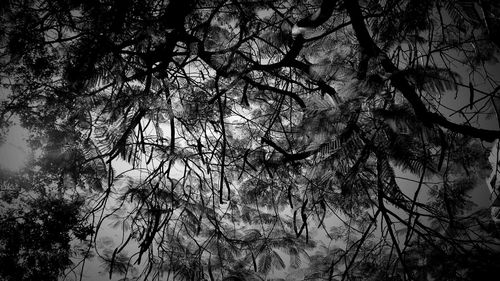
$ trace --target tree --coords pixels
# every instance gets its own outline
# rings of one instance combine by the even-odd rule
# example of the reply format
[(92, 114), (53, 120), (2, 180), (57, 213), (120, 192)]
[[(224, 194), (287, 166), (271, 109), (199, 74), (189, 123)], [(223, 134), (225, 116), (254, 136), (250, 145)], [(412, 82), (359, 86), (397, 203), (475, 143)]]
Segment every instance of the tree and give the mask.
[(0, 279), (5, 280), (56, 280), (71, 263), (72, 251), (69, 244), (72, 239), (84, 239), (91, 234), (92, 229), (79, 214), (84, 202), (83, 198), (65, 198), (53, 193), (49, 189), (27, 179), (21, 179), (2, 171), (2, 179), (0, 193), (2, 201), (0, 205), (0, 226), (2, 230), (0, 234)]
[[(311, 259), (308, 277), (324, 280), (352, 280), (366, 277), (409, 280), (428, 278), (421, 270), (435, 257), (457, 257), (484, 251), (496, 257), (498, 245), (495, 226), (483, 216), (475, 217), (479, 230), (463, 220), (471, 218), (468, 192), (484, 180), (491, 168), (488, 158), (491, 143), (500, 138), (498, 83), (492, 68), (497, 61), (500, 6), (494, 1), (431, 0), (381, 1), (252, 1), (147, 1), (13, 0), (2, 4), (2, 84), (7, 94), (1, 108), (3, 123), (15, 114), (32, 133), (31, 144), (43, 152), (37, 169), (62, 191), (91, 196), (94, 208), (88, 211), (99, 216), (92, 239), (95, 243), (100, 227), (107, 218), (114, 218), (124, 234), (122, 244), (101, 254), (110, 274), (140, 265), (143, 279), (169, 274), (181, 280), (230, 280), (257, 279), (301, 266), (301, 260), (310, 254), (322, 234), (344, 248), (327, 249), (328, 259)], [(425, 272), (443, 279), (465, 277), (469, 273), (434, 268)], [(336, 236), (329, 223), (335, 217), (342, 221), (345, 236)], [(136, 253), (129, 258), (122, 253), (132, 240), (138, 244)], [(415, 192), (398, 178), (416, 178)], [(453, 265), (476, 270), (480, 262)], [(115, 201), (110, 214), (101, 212)], [(285, 255), (292, 257), (288, 266), (284, 261)], [(486, 119), (497, 118), (487, 126)]]

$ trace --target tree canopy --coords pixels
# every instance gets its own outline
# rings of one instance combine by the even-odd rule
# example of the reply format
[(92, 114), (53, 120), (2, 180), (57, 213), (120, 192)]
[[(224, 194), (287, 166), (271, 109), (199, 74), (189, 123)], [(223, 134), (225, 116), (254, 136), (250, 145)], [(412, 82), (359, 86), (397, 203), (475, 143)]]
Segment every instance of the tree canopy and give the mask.
[[(69, 236), (84, 242), (88, 249), (72, 267), (65, 260), (57, 263), (68, 270), (61, 278), (76, 281), (90, 251), (96, 254), (108, 275), (121, 274), (124, 280), (376, 280), (487, 280), (500, 261), (498, 230), (487, 209), (474, 209), (469, 193), (490, 175), (499, 172), (497, 151), (490, 149), (500, 137), (500, 72), (496, 72), (500, 47), (500, 6), (495, 0), (308, 0), (304, 1), (232, 0), (11, 0), (0, 3), (0, 71), (3, 95), (0, 106), (0, 129), (5, 131), (16, 117), (30, 133), (29, 144), (34, 153), (29, 164), (19, 176), (24, 181), (20, 192), (32, 195), (39, 208), (64, 205), (71, 214), (67, 222), (57, 214), (50, 218), (61, 222), (60, 237), (42, 236), (40, 244), (59, 239), (69, 248)], [(111, 247), (102, 247), (99, 238), (109, 221), (122, 238)], [(0, 241), (24, 235), (7, 215), (0, 222), (11, 230)], [(20, 227), (34, 229), (35, 217)], [(7, 249), (1, 241), (0, 251), (19, 251), (19, 247)], [(494, 190), (498, 186), (495, 175), (490, 182)], [(493, 167), (487, 157), (496, 155)], [(0, 258), (21, 256), (11, 253)], [(42, 247), (25, 243), (23, 247)]]

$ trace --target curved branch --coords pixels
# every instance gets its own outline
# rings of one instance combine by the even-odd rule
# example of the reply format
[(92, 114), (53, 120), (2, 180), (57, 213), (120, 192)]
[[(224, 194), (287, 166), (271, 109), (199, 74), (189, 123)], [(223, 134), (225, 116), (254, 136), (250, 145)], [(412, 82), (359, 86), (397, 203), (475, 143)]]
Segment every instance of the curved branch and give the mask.
[(319, 9), (313, 14), (306, 17), (298, 21), (295, 25), (292, 30), (292, 35), (296, 36), (297, 35), (290, 50), (283, 58), (280, 62), (274, 64), (268, 65), (260, 65), (257, 70), (264, 70), (271, 69), (284, 66), (296, 58), (300, 52), (304, 45), (305, 40), (301, 33), (295, 34), (294, 30), (315, 28), (319, 26), (325, 22), (330, 18), (337, 3), (337, 0), (323, 0), (321, 5)]
[[(453, 123), (438, 113), (430, 112), (413, 87), (403, 75), (391, 75), (390, 79), (394, 87), (401, 92), (406, 99), (412, 106), (417, 117), (427, 126), (438, 125), (449, 130), (490, 142), (500, 138), (500, 131), (475, 128), (467, 125)], [(346, 1), (346, 8), (348, 13), (351, 18), (352, 25), (361, 48), (362, 54), (371, 57), (381, 56), (381, 64), (384, 70), (392, 74), (397, 73), (399, 70), (393, 63), (387, 55), (380, 50), (371, 37), (366, 27), (358, 1), (353, 0), (351, 1)]]
[(296, 93), (289, 91), (288, 91), (274, 87), (267, 85), (261, 84), (255, 81), (251, 78), (247, 76), (243, 76), (242, 79), (252, 86), (258, 89), (271, 91), (282, 95), (287, 96), (295, 100), (300, 107), (304, 109), (305, 107), (306, 109), (306, 105), (302, 98), (299, 97)]
[(313, 14), (297, 22), (296, 25), (301, 28), (315, 28), (319, 26), (325, 22), (330, 18), (337, 3), (337, 1), (335, 0), (323, 0), (321, 5), (319, 9)]
[(292, 161), (296, 161), (305, 159), (317, 152), (317, 150), (311, 150), (293, 154), (289, 153), (275, 143), (271, 140), (265, 137), (262, 137), (262, 142), (272, 147), (279, 152), (284, 155), (284, 162)]

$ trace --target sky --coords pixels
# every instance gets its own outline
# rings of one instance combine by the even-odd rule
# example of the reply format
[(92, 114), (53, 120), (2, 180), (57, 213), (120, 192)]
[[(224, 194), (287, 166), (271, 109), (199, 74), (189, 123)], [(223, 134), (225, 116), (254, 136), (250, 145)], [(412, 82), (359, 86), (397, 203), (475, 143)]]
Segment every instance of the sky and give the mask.
[[(18, 170), (24, 166), (30, 153), (26, 141), (28, 136), (28, 132), (17, 124), (16, 119), (13, 125), (5, 136), (4, 142), (0, 146), (0, 168), (12, 171)], [(110, 280), (107, 273), (102, 266), (98, 256), (86, 262), (83, 280), (92, 280), (99, 281)], [(485, 180), (479, 183), (476, 187), (470, 194), (471, 197), (478, 206), (476, 208), (485, 208), (491, 205), (492, 200), (488, 183), (491, 178), (485, 178)], [(114, 244), (117, 245), (117, 241), (121, 240), (121, 231), (111, 228), (106, 222), (100, 231), (99, 240), (111, 238)], [(416, 184), (405, 180), (397, 180), (404, 192), (411, 196), (415, 190)], [(495, 118), (481, 120), (480, 124), (482, 128), (498, 129), (498, 124)], [(451, 100), (457, 107), (467, 104), (468, 100), (466, 93), (460, 93), (457, 99)], [(124, 171), (128, 168), (126, 164), (116, 162), (114, 166), (119, 172)], [(417, 176), (404, 175), (400, 170), (397, 174), (411, 179), (418, 180)], [(331, 226), (339, 222), (331, 217), (327, 223)], [(496, 158), (494, 154), (495, 150), (493, 149), (490, 159), (493, 165)], [(118, 274), (114, 274), (112, 280), (118, 280), (121, 278)], [(134, 253), (136, 249), (133, 246), (129, 247), (129, 253)], [(73, 280), (74, 275), (68, 275), (68, 280)], [(493, 144), (486, 144), (488, 146), (493, 146)]]
[(5, 169), (11, 171), (16, 171), (23, 167), (29, 155), (29, 151), (27, 147), (27, 143), (26, 140), (28, 136), (28, 131), (24, 129), (17, 124), (11, 127), (6, 135), (3, 143), (0, 143), (0, 168)]
[[(14, 125), (7, 133), (4, 141), (0, 145), (0, 168), (12, 171), (16, 171), (23, 167), (30, 153), (27, 147), (26, 139), (29, 133), (18, 125)], [(484, 182), (477, 185), (470, 195), (479, 207), (489, 207), (492, 200), (488, 186), (489, 178), (485, 178)], [(107, 274), (101, 266), (97, 257), (87, 262), (83, 280), (93, 280), (97, 281), (104, 280), (109, 280)], [(448, 95), (445, 102), (455, 108), (459, 108), (468, 104), (469, 100), (468, 89), (461, 89), (455, 99), (452, 95)], [(111, 237), (113, 241), (121, 240), (121, 236), (117, 231), (105, 224), (101, 230), (101, 239), (104, 237)], [(498, 120), (493, 118), (482, 118), (478, 123), (482, 128), (495, 129), (499, 128)], [(409, 194), (415, 190), (415, 184), (401, 180), (399, 182), (404, 190)], [(491, 66), (491, 73), (500, 73), (500, 69), (499, 65)], [(481, 89), (488, 91), (491, 89), (485, 80), (481, 85)], [(456, 121), (461, 119), (456, 115), (446, 117)], [(116, 280), (120, 279), (120, 275), (114, 275), (112, 280)], [(490, 161), (494, 162), (495, 157), (491, 156)], [(494, 144), (484, 144), (491, 147)], [(403, 175), (400, 171), (398, 174)]]

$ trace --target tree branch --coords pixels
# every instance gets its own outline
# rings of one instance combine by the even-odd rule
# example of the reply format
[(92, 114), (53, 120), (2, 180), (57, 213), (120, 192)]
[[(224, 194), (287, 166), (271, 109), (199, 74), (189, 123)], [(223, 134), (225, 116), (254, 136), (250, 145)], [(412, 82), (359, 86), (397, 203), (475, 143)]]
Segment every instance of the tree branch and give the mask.
[(315, 28), (319, 26), (325, 22), (330, 18), (337, 3), (337, 1), (335, 0), (323, 0), (321, 5), (319, 9), (313, 14), (307, 17), (300, 20), (296, 23), (297, 26), (301, 28)]
[(312, 155), (316, 152), (316, 150), (306, 151), (294, 154), (289, 153), (275, 143), (269, 139), (265, 137), (262, 137), (261, 140), (264, 143), (272, 147), (283, 155), (285, 159), (284, 160), (285, 162), (302, 160)]
[(351, 1), (346, 1), (345, 5), (348, 13), (351, 18), (352, 25), (361, 48), (361, 52), (372, 57), (381, 56), (381, 64), (385, 71), (392, 74), (390, 78), (393, 86), (402, 93), (402, 94), (412, 106), (417, 117), (427, 126), (438, 125), (449, 130), (490, 142), (500, 138), (500, 131), (475, 128), (467, 125), (453, 123), (438, 113), (429, 112), (426, 106), (417, 93), (414, 88), (403, 75), (398, 75), (399, 69), (393, 63), (387, 55), (380, 50), (373, 40), (368, 31), (365, 24), (358, 1), (353, 0)]

